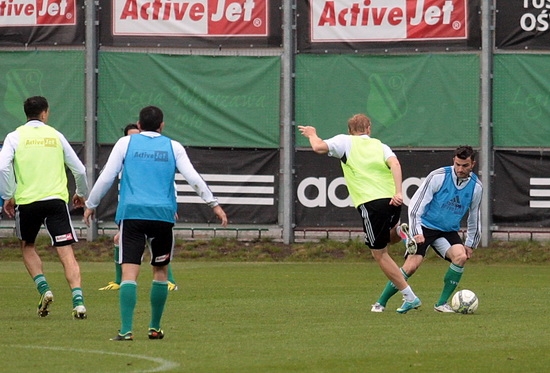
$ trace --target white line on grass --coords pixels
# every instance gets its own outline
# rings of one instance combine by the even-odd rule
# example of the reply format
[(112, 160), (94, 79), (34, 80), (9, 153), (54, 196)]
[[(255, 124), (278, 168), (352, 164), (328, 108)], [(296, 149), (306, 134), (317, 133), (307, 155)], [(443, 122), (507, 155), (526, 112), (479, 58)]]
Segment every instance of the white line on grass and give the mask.
[(109, 355), (121, 356), (147, 360), (157, 363), (159, 366), (155, 368), (146, 370), (133, 371), (137, 373), (162, 372), (171, 370), (179, 366), (179, 364), (174, 362), (163, 359), (140, 355), (131, 354), (97, 350), (91, 350), (70, 348), (60, 347), (53, 347), (30, 345), (0, 345), (0, 346), (8, 348), (16, 348), (39, 349), (62, 351), (71, 352), (87, 353)]

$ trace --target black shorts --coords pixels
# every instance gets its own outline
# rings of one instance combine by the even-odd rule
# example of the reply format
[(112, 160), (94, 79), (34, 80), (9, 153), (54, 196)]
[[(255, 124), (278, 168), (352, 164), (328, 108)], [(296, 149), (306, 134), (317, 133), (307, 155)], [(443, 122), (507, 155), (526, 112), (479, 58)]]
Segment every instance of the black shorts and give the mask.
[[(424, 243), (417, 245), (417, 250), (416, 254), (425, 257), (430, 246), (433, 248), (435, 253), (442, 258), (450, 262), (450, 259), (446, 258), (442, 253), (442, 248), (444, 248), (446, 253), (447, 247), (447, 242), (449, 247), (458, 244), (464, 244), (458, 232), (453, 231), (451, 232), (446, 232), (432, 229), (422, 226), (423, 235), (425, 239)], [(434, 243), (436, 240), (441, 238), (447, 241), (446, 244), (443, 240), (444, 247), (438, 249)]]
[(33, 245), (43, 223), (50, 236), (51, 240), (53, 246), (66, 246), (78, 241), (71, 220), (67, 204), (62, 200), (56, 198), (51, 200), (39, 201), (28, 204), (16, 206), (16, 214), (15, 218), (16, 224), (16, 232), (19, 239)]
[(396, 206), (390, 205), (391, 198), (384, 198), (371, 201), (356, 207), (361, 216), (363, 221), (363, 228), (365, 235), (365, 244), (372, 249), (384, 249), (390, 241), (390, 230), (399, 222), (401, 211), (401, 206)]
[(151, 253), (151, 265), (156, 266), (161, 266), (168, 265), (171, 259), (174, 243), (173, 228), (174, 224), (170, 222), (133, 219), (121, 220), (120, 226), (119, 247), (119, 252), (121, 263), (138, 264), (140, 266), (146, 243)]

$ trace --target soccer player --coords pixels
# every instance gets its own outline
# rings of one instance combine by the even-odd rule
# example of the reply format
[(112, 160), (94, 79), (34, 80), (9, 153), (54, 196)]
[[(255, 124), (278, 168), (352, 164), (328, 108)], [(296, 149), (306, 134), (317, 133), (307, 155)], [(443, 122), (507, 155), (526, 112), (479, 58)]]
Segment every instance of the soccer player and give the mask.
[[(475, 151), (469, 146), (460, 146), (454, 151), (453, 165), (436, 169), (429, 174), (411, 199), (409, 210), (410, 231), (417, 244), (417, 251), (415, 255), (406, 254), (406, 259), (401, 269), (404, 278), (408, 280), (420, 266), (430, 246), (432, 247), (437, 255), (451, 263), (444, 276), (443, 281), (444, 285), (438, 301), (434, 305), (434, 311), (449, 313), (454, 312), (447, 302), (449, 298), (456, 288), (463, 274), (465, 264), (481, 240), (480, 207), (482, 195), (482, 185), (479, 179), (472, 171), (475, 166)], [(397, 291), (394, 284), (390, 280), (377, 301), (372, 307), (371, 312), (383, 312), (387, 302)], [(467, 226), (467, 236), (464, 244), (459, 233), (461, 221), (466, 214), (468, 211)]]
[(51, 238), (52, 242), (63, 265), (65, 276), (72, 293), (73, 318), (82, 319), (87, 317), (81, 286), (81, 278), (80, 269), (73, 252), (72, 244), (78, 240), (72, 225), (68, 207), (69, 196), (65, 166), (69, 168), (74, 176), (76, 184), (76, 192), (71, 201), (75, 208), (84, 207), (84, 197), (88, 191), (85, 168), (64, 136), (52, 127), (47, 125), (50, 110), (46, 98), (39, 96), (26, 98), (23, 106), (28, 122), (6, 136), (0, 155), (0, 195), (6, 202), (4, 209), (9, 217), (15, 217), (17, 235), (20, 240), (24, 263), (40, 294), (40, 299), (37, 312), (40, 317), (48, 316), (54, 298), (44, 274), (42, 262), (35, 248), (35, 240), (43, 223)]
[(389, 147), (378, 140), (370, 137), (371, 129), (371, 121), (365, 114), (356, 114), (348, 120), (348, 135), (341, 134), (326, 140), (319, 138), (314, 127), (310, 126), (298, 126), (301, 134), (308, 138), (312, 148), (317, 154), (325, 154), (340, 159), (346, 184), (352, 200), (360, 215), (365, 235), (365, 244), (371, 249), (371, 253), (383, 272), (390, 281), (394, 282), (403, 295), (404, 302), (397, 312), (404, 313), (421, 306), (421, 302), (400, 272), (399, 268), (387, 251), (388, 243), (397, 237), (396, 228), (399, 221), (402, 203), (402, 178), (400, 162)]
[[(119, 232), (117, 232), (114, 237), (114, 251), (115, 273), (115, 281), (111, 281), (105, 286), (99, 289), (100, 291), (107, 290), (119, 290), (120, 286), (122, 273), (121, 266), (119, 262)], [(168, 291), (174, 291), (178, 289), (174, 278), (171, 263), (168, 266)], [(135, 123), (129, 123), (124, 129), (124, 136), (138, 134), (140, 131), (138, 127)]]
[(207, 185), (194, 168), (181, 144), (160, 134), (165, 126), (162, 109), (154, 106), (148, 106), (140, 110), (138, 125), (141, 132), (135, 135), (121, 137), (114, 146), (105, 166), (89, 195), (84, 214), (84, 223), (89, 224), (101, 199), (121, 172), (120, 193), (115, 220), (120, 230), (120, 250), (122, 277), (119, 292), (121, 327), (118, 334), (111, 340), (120, 341), (133, 341), (133, 318), (137, 297), (137, 280), (140, 269), (142, 255), (147, 243), (151, 252), (151, 264), (153, 268), (153, 280), (150, 293), (151, 315), (148, 332), (148, 339), (161, 339), (165, 336), (160, 324), (168, 293), (167, 268), (170, 261), (174, 244), (173, 229), (177, 207), (174, 180), (175, 170), (179, 171), (200, 197), (211, 207), (223, 226), (227, 226), (227, 216)]

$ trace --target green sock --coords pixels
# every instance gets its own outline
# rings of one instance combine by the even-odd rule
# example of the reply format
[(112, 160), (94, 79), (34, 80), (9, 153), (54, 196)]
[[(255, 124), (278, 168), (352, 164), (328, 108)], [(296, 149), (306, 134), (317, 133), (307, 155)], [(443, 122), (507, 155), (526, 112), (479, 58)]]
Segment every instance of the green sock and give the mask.
[(151, 310), (152, 310), (151, 319), (149, 327), (158, 330), (160, 329), (160, 322), (163, 314), (164, 308), (168, 294), (168, 286), (167, 282), (163, 282), (153, 281), (152, 284), (150, 296)]
[(72, 293), (72, 298), (73, 308), (79, 305), (83, 305), (84, 303), (82, 289), (78, 287), (76, 287), (71, 289)]
[(33, 278), (33, 280), (35, 283), (37, 289), (40, 294), (41, 295), (45, 293), (46, 291), (50, 290), (49, 286), (43, 274), (39, 274)]
[(175, 284), (176, 283), (174, 277), (173, 278), (173, 273), (171, 264), (168, 264), (167, 277), (168, 275), (168, 281)]
[(437, 304), (435, 305), (437, 306), (441, 305), (447, 302), (447, 301), (456, 288), (462, 276), (464, 269), (464, 267), (459, 266), (455, 264), (451, 263), (451, 264), (445, 275), (444, 280), (444, 286), (441, 295)]
[(133, 323), (133, 316), (137, 300), (137, 283), (134, 281), (123, 281), (119, 290), (119, 299), (120, 307), (121, 325), (120, 334), (123, 335), (127, 333), (132, 331)]
[(121, 281), (122, 273), (121, 264), (118, 263), (119, 253), (119, 247), (120, 246), (116, 245), (114, 247), (114, 251), (115, 271), (115, 282), (120, 285)]
[[(381, 305), (385, 307), (389, 299), (399, 291), (391, 281), (388, 281), (384, 289), (377, 302)], [(400, 269), (406, 281), (410, 278), (409, 277), (404, 271), (401, 267)]]

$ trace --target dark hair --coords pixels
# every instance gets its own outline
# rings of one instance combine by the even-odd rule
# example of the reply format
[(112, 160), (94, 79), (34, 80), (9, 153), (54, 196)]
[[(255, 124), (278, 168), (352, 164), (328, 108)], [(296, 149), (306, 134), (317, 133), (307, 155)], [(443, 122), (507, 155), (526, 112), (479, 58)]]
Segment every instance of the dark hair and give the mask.
[(38, 119), (41, 113), (48, 110), (49, 106), (47, 101), (45, 97), (39, 96), (34, 96), (26, 99), (24, 103), (24, 111), (28, 119)]
[(460, 159), (465, 160), (469, 158), (473, 161), (475, 161), (475, 158), (476, 154), (474, 150), (471, 146), (463, 145), (462, 145), (455, 149), (454, 156)]
[(160, 127), (160, 126), (163, 121), (163, 113), (161, 109), (157, 107), (153, 106), (148, 106), (140, 110), (139, 116), (139, 121), (141, 130), (146, 131), (157, 131)]
[(125, 137), (127, 134), (128, 136), (128, 132), (133, 129), (139, 130), (138, 125), (134, 123), (130, 123), (123, 129)]

